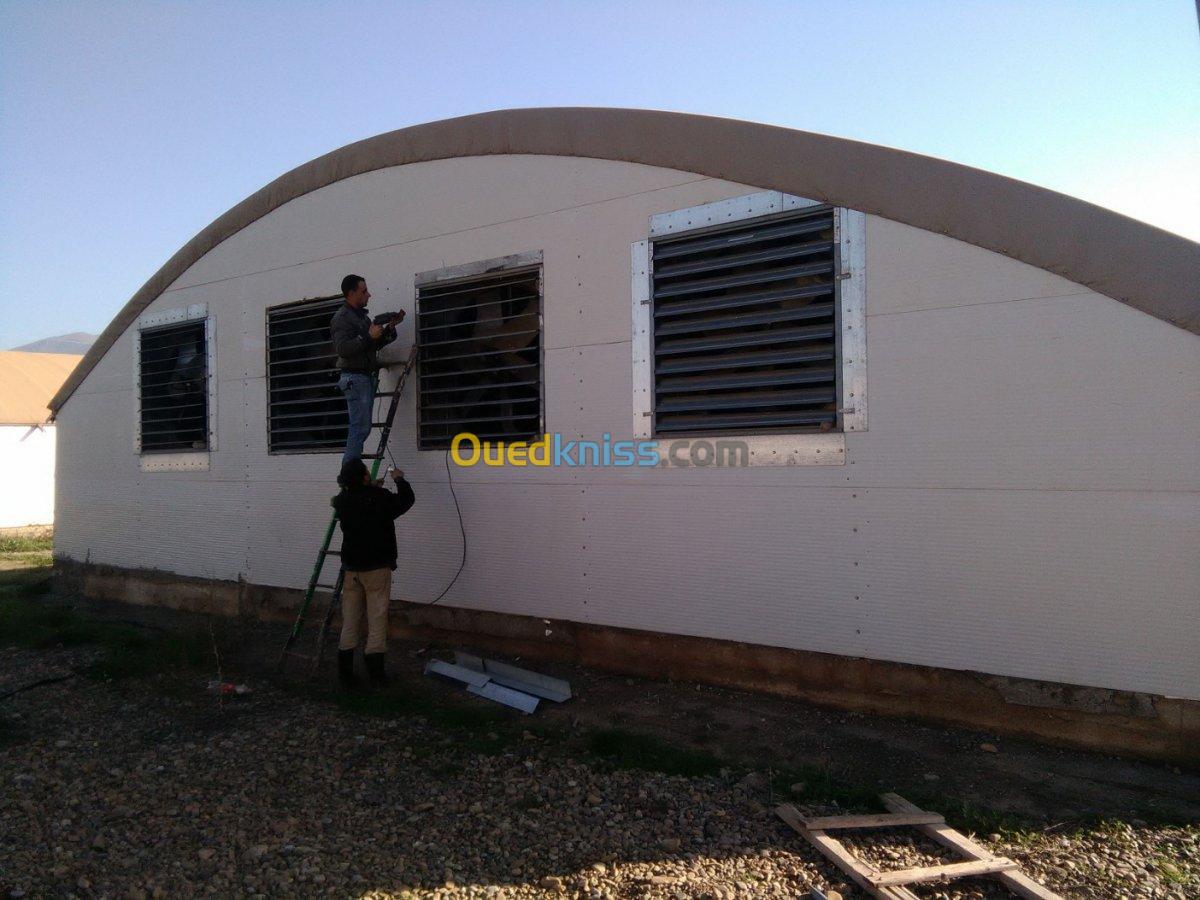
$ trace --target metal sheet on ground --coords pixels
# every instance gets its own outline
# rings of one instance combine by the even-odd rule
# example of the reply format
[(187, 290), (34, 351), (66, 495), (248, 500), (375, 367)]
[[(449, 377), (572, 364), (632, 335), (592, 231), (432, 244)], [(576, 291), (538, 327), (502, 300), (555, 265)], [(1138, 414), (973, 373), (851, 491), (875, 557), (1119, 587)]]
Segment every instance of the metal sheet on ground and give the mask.
[(490, 681), (481, 686), (468, 685), (467, 690), (471, 693), (520, 710), (526, 713), (531, 713), (536, 709), (539, 702), (538, 698), (503, 686)]

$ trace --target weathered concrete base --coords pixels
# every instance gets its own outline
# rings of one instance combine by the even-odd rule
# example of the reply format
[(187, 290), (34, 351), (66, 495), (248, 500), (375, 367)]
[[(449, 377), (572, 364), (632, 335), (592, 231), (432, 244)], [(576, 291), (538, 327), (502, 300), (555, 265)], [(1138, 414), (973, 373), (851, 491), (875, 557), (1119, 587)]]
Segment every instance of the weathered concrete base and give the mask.
[[(801, 699), (846, 710), (911, 717), (1031, 738), (1048, 743), (1195, 766), (1200, 763), (1200, 702), (1139, 693), (1069, 685), (704, 638), (673, 635), (443, 606), (395, 603), (391, 631), (394, 637), (437, 641), (497, 653), (574, 663), (625, 674), (706, 683)], [(228, 616), (243, 615), (263, 620), (292, 621), (303, 594), (300, 590), (189, 577), (154, 571), (122, 569), (58, 559), (55, 572), (67, 587), (92, 598)]]

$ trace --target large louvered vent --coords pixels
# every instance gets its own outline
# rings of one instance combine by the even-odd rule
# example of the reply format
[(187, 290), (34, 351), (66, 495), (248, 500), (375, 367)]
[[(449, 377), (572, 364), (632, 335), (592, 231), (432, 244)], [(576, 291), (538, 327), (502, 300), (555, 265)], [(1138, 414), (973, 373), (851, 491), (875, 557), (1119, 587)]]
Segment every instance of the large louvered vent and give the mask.
[(145, 329), (139, 335), (140, 439), (142, 453), (208, 449), (208, 376), (206, 322), (199, 320)]
[(653, 248), (654, 417), (657, 434), (706, 434), (716, 432), (797, 432), (836, 427), (837, 367), (834, 213), (830, 207), (819, 207), (790, 218), (753, 222), (693, 237), (655, 241)]
[(268, 346), (269, 443), (271, 452), (330, 451), (343, 449), (347, 437), (348, 417), (345, 399), (337, 389), (338, 374), (330, 329), (332, 317), (345, 301), (340, 297), (294, 304), (268, 310), (267, 328)]
[(536, 269), (419, 288), (418, 297), (418, 339), (420, 346), (420, 449), (448, 448), (455, 434), (468, 431), (485, 440), (516, 440), (534, 437), (541, 433), (542, 411), (540, 326), (541, 320), (540, 270)]

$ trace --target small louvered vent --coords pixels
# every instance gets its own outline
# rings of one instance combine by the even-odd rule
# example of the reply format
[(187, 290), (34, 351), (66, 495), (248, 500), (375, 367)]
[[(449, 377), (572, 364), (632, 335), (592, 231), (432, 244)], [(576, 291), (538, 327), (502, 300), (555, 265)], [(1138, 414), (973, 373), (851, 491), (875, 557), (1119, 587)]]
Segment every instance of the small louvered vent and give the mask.
[(786, 219), (752, 222), (694, 237), (656, 241), (653, 246), (654, 413), (656, 434), (822, 430), (836, 426), (837, 365), (834, 215), (830, 207), (819, 207)]
[(309, 450), (342, 450), (347, 437), (348, 417), (345, 400), (337, 388), (338, 374), (330, 329), (331, 318), (345, 301), (337, 298), (293, 304), (269, 310), (267, 326), (268, 336), (269, 439), (271, 452), (283, 452)]
[(208, 449), (208, 374), (205, 320), (143, 329), (139, 336), (140, 439), (142, 452), (159, 452)]
[(418, 297), (418, 339), (420, 346), (420, 449), (448, 448), (455, 434), (468, 431), (483, 439), (516, 440), (537, 436), (541, 431), (542, 413), (540, 324), (541, 320), (540, 271), (536, 269), (419, 288)]

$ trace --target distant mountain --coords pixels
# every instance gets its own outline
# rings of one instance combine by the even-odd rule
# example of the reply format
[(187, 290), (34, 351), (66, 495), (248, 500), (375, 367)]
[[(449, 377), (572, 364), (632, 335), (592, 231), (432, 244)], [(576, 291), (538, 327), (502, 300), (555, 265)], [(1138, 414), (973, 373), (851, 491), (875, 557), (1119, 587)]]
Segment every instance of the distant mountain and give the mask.
[(43, 339), (11, 349), (28, 352), (80, 354), (84, 354), (95, 340), (97, 335), (81, 332), (76, 332)]

